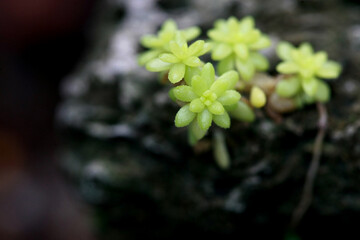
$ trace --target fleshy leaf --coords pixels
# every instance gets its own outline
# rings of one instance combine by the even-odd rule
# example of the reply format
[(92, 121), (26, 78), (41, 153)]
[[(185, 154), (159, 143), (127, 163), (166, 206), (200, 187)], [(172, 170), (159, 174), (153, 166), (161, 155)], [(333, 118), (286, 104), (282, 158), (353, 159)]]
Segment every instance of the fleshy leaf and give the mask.
[(158, 55), (163, 51), (159, 50), (149, 50), (151, 51), (147, 51), (139, 55), (138, 60), (139, 65), (142, 66), (144, 65), (151, 60), (152, 60), (158, 57)]
[(262, 55), (256, 52), (254, 52), (250, 54), (250, 60), (253, 64), (255, 66), (256, 70), (263, 71), (267, 70), (269, 66), (269, 63), (267, 59)]
[(206, 80), (201, 77), (202, 76), (197, 75), (193, 77), (192, 81), (192, 85), (193, 89), (198, 96), (200, 96), (207, 90), (208, 90), (207, 84)]
[(318, 85), (317, 90), (315, 95), (315, 99), (320, 102), (325, 102), (329, 101), (330, 97), (330, 89), (328, 85), (324, 82), (322, 81), (318, 81)]
[(318, 85), (318, 80), (316, 78), (312, 78), (310, 79), (304, 79), (302, 82), (302, 87), (304, 91), (308, 96), (313, 97), (316, 93)]
[(278, 56), (283, 60), (289, 61), (293, 58), (291, 56), (291, 52), (294, 48), (293, 45), (287, 42), (280, 42), (277, 47), (276, 51)]
[(234, 69), (234, 58), (231, 56), (230, 56), (226, 58), (222, 60), (221, 59), (217, 66), (218, 74), (222, 75), (223, 74), (226, 72)]
[(241, 43), (235, 45), (234, 50), (236, 54), (240, 59), (245, 60), (249, 57), (249, 52), (248, 48), (245, 44)]
[(264, 36), (262, 36), (254, 43), (250, 45), (250, 48), (253, 50), (258, 50), (269, 47), (271, 45), (271, 41), (269, 37), (262, 35)]
[(192, 27), (187, 29), (181, 30), (183, 33), (186, 39), (187, 40), (189, 41), (194, 39), (199, 36), (201, 32), (200, 28), (196, 27)]
[(186, 66), (186, 69), (184, 79), (187, 85), (191, 86), (192, 78), (197, 75), (200, 75), (200, 71), (199, 67), (192, 67)]
[(190, 102), (198, 97), (194, 91), (193, 91), (192, 87), (184, 85), (173, 88), (173, 92), (174, 96), (179, 100), (185, 102)]
[(293, 62), (289, 62), (291, 61), (287, 62), (283, 62), (278, 65), (277, 66), (276, 68), (278, 72), (286, 74), (292, 74), (298, 72), (299, 70), (298, 66)]
[(223, 112), (225, 113), (221, 115), (215, 115), (213, 116), (213, 120), (215, 123), (216, 124), (220, 127), (225, 128), (229, 128), (230, 126), (230, 118), (227, 112)]
[(203, 68), (201, 73), (201, 77), (207, 82), (207, 85), (205, 85), (209, 88), (215, 80), (215, 71), (213, 65), (210, 63), (206, 63)]
[(259, 108), (263, 107), (266, 103), (266, 97), (264, 91), (258, 87), (254, 86), (256, 87), (252, 87), (250, 95), (250, 101), (253, 106), (257, 108)]
[(163, 55), (162, 53), (159, 57), (159, 59), (163, 61), (163, 62), (174, 63), (178, 63), (179, 61), (179, 59), (175, 56), (173, 54), (165, 53)]
[(159, 72), (167, 70), (170, 68), (171, 64), (169, 63), (164, 62), (157, 58), (152, 60), (146, 64), (146, 68), (148, 71), (155, 72)]
[(230, 115), (236, 119), (245, 122), (253, 122), (255, 119), (255, 115), (253, 111), (250, 106), (247, 105), (247, 104), (240, 100), (236, 105), (236, 107), (230, 111)]
[(302, 43), (299, 48), (300, 52), (305, 56), (311, 56), (313, 53), (313, 49), (309, 43), (305, 42), (306, 43)]
[(190, 111), (197, 113), (201, 112), (203, 111), (205, 106), (202, 101), (198, 98), (194, 99), (192, 102), (191, 100), (190, 107)]
[(212, 85), (210, 88), (218, 97), (222, 96), (223, 93), (227, 90), (234, 88), (235, 85), (239, 78), (237, 72), (233, 71), (229, 71), (219, 77)]
[(211, 56), (213, 60), (220, 60), (225, 58), (231, 54), (232, 53), (232, 49), (229, 45), (224, 43), (220, 43), (215, 46), (212, 52), (212, 54)]
[(212, 119), (212, 114), (206, 109), (205, 109), (200, 113), (198, 113), (197, 118), (198, 125), (199, 125), (201, 129), (205, 131), (208, 130), (211, 125)]
[(341, 65), (333, 61), (328, 61), (321, 66), (317, 72), (316, 75), (322, 78), (329, 79), (336, 78), (340, 75), (341, 69)]
[(168, 76), (171, 83), (176, 83), (180, 81), (184, 78), (185, 72), (185, 65), (181, 63), (176, 63), (171, 66)]
[(192, 56), (195, 56), (202, 51), (203, 48), (205, 43), (203, 40), (199, 40), (190, 45), (188, 50), (188, 54)]
[(220, 102), (216, 101), (214, 101), (209, 107), (208, 105), (208, 109), (212, 114), (216, 115), (220, 115), (224, 113), (225, 111), (224, 107), (223, 106)]
[(175, 117), (175, 126), (178, 127), (183, 127), (188, 125), (192, 122), (196, 115), (196, 114), (190, 111), (189, 108), (189, 103), (181, 108), (180, 109), (177, 113)]
[(241, 61), (240, 59), (236, 59), (236, 67), (239, 72), (242, 79), (246, 81), (248, 81), (252, 79), (255, 73), (255, 69), (254, 64), (250, 61)]
[(239, 101), (241, 97), (240, 93), (234, 90), (227, 90), (222, 96), (217, 99), (222, 105), (231, 105), (235, 104)]
[(191, 67), (197, 67), (201, 65), (201, 61), (198, 57), (192, 56), (188, 58), (183, 62), (187, 65)]
[(301, 86), (300, 81), (298, 77), (292, 77), (292, 78), (279, 81), (276, 87), (276, 91), (279, 96), (286, 98), (290, 98), (294, 96), (301, 90)]

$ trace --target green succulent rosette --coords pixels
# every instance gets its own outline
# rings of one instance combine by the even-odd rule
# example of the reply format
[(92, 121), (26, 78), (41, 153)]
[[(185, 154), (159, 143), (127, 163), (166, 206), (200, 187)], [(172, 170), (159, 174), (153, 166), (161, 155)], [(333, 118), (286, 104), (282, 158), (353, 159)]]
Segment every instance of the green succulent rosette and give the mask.
[(187, 103), (177, 112), (175, 119), (175, 125), (178, 127), (182, 127), (190, 125), (195, 119), (197, 126), (192, 126), (206, 132), (212, 124), (212, 122), (223, 128), (230, 128), (230, 118), (224, 106), (236, 105), (241, 96), (238, 92), (234, 90), (235, 85), (238, 80), (238, 73), (235, 71), (230, 71), (222, 75), (216, 79), (214, 69), (211, 63), (207, 63), (202, 69), (199, 75), (194, 76), (191, 82), (191, 86), (183, 85), (174, 88), (173, 93), (176, 99), (182, 102)]
[(281, 81), (277, 84), (276, 91), (279, 96), (287, 98), (303, 95), (306, 94), (302, 98), (307, 100), (305, 102), (310, 103), (315, 101), (324, 102), (328, 101), (330, 97), (330, 90), (328, 84), (320, 79), (336, 79), (340, 74), (342, 69), (340, 64), (334, 61), (328, 60), (327, 52), (321, 51), (315, 53), (312, 47), (309, 43), (303, 43), (297, 48), (287, 42), (280, 42), (277, 48), (277, 55), (284, 61), (277, 65), (277, 71), (284, 74), (289, 75), (289, 77)]
[(146, 65), (147, 70), (154, 72), (159, 72), (169, 70), (168, 78), (171, 83), (177, 83), (182, 80), (185, 76), (187, 72), (192, 72), (197, 70), (193, 68), (197, 68), (203, 64), (199, 57), (199, 56), (203, 55), (211, 49), (211, 44), (207, 43), (206, 44), (203, 40), (199, 40), (188, 46), (186, 39), (183, 33), (178, 32), (174, 40), (169, 42), (169, 53), (162, 53), (159, 57), (149, 61)]
[(230, 70), (236, 69), (239, 73), (242, 79), (248, 81), (252, 79), (256, 71), (264, 71), (268, 69), (269, 64), (266, 58), (258, 52), (258, 51), (271, 45), (269, 37), (265, 35), (255, 28), (254, 18), (250, 17), (246, 17), (239, 21), (235, 17), (231, 17), (227, 20), (217, 20), (214, 28), (208, 31), (208, 35), (214, 43), (211, 56), (214, 61), (219, 61), (217, 68), (219, 74), (222, 74)]
[(141, 38), (141, 42), (142, 46), (151, 49), (139, 55), (138, 60), (139, 65), (143, 66), (148, 62), (157, 57), (161, 54), (170, 51), (169, 43), (174, 40), (177, 33), (180, 32), (184, 35), (186, 41), (190, 41), (198, 37), (201, 31), (198, 27), (191, 27), (183, 30), (179, 30), (176, 23), (172, 19), (165, 21), (157, 35), (146, 35)]

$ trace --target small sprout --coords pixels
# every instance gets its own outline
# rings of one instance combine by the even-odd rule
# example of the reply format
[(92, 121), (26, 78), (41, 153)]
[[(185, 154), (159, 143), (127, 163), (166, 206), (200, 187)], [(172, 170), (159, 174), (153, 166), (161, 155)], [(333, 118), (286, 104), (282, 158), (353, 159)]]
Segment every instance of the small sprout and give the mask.
[(162, 53), (159, 57), (149, 61), (146, 65), (147, 70), (154, 72), (159, 72), (169, 70), (168, 78), (171, 83), (177, 83), (183, 79), (186, 74), (186, 71), (192, 71), (193, 68), (197, 68), (203, 64), (199, 58), (202, 55), (209, 51), (211, 47), (210, 43), (205, 43), (202, 39), (195, 42), (188, 47), (186, 40), (183, 33), (177, 32), (175, 40), (169, 42), (170, 49), (169, 53)]
[(242, 79), (248, 81), (252, 79), (256, 71), (264, 71), (268, 69), (269, 64), (266, 58), (259, 53), (258, 51), (271, 45), (270, 38), (263, 34), (257, 29), (255, 27), (254, 19), (251, 17), (246, 17), (239, 21), (235, 17), (231, 17), (227, 20), (218, 20), (215, 24), (215, 28), (208, 31), (208, 36), (214, 41), (214, 47), (211, 55), (213, 60), (220, 61), (217, 68), (220, 75), (230, 70), (237, 69)]
[(215, 72), (211, 63), (207, 63), (202, 69), (200, 74), (193, 77), (191, 84), (191, 86), (183, 85), (174, 88), (173, 93), (176, 99), (183, 102), (188, 103), (180, 109), (176, 115), (175, 120), (175, 125), (178, 127), (183, 127), (189, 125), (196, 118), (198, 126), (204, 131), (207, 131), (211, 125), (213, 120), (218, 126), (225, 128), (230, 128), (230, 119), (228, 114), (224, 107), (235, 104), (238, 102), (241, 96), (238, 92), (233, 89), (238, 79), (238, 74), (234, 71), (230, 71), (215, 79)]
[(145, 47), (151, 49), (143, 53), (138, 57), (138, 61), (141, 66), (145, 65), (145, 64), (153, 59), (157, 58), (160, 54), (171, 51), (169, 45), (170, 41), (174, 40), (177, 33), (179, 32), (183, 33), (186, 41), (190, 41), (198, 37), (200, 33), (200, 29), (197, 27), (193, 27), (182, 30), (178, 30), (176, 23), (172, 20), (167, 20), (162, 26), (160, 30), (157, 35), (146, 35), (141, 38), (141, 44)]
[(337, 78), (341, 71), (341, 65), (333, 61), (328, 61), (326, 52), (322, 51), (314, 53), (313, 49), (310, 44), (306, 43), (301, 44), (299, 48), (296, 48), (289, 43), (285, 42), (281, 42), (277, 48), (277, 54), (283, 61), (277, 67), (277, 71), (284, 74), (289, 74), (293, 77), (280, 81), (277, 85), (276, 92), (282, 97), (289, 98), (294, 97), (304, 91), (313, 103), (315, 101), (325, 102), (329, 100), (330, 94), (329, 88), (325, 82), (318, 78), (330, 79)]
[(250, 95), (250, 101), (252, 105), (256, 108), (260, 108), (264, 106), (266, 103), (266, 97), (264, 91), (258, 87), (254, 86), (255, 87), (252, 87)]

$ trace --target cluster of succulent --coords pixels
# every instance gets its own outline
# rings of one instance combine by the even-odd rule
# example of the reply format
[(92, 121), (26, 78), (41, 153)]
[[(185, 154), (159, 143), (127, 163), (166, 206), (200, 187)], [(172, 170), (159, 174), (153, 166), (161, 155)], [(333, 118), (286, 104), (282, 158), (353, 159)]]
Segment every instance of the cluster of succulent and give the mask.
[(313, 49), (309, 43), (303, 43), (297, 48), (287, 42), (281, 42), (277, 48), (277, 55), (284, 61), (277, 65), (277, 72), (288, 75), (288, 77), (282, 81), (279, 82), (276, 87), (276, 91), (279, 96), (286, 98), (297, 98), (300, 105), (303, 103), (312, 103), (316, 101), (321, 102), (327, 102), (330, 97), (330, 89), (326, 82), (325, 82), (319, 78), (330, 79), (335, 79), (340, 75), (341, 69), (341, 65), (333, 61), (329, 61), (326, 52), (322, 51), (314, 53)]
[[(272, 83), (268, 87), (256, 80), (260, 72), (266, 71), (269, 66), (268, 60), (259, 51), (271, 45), (270, 38), (256, 28), (253, 17), (246, 17), (239, 21), (234, 16), (228, 19), (216, 21), (213, 29), (209, 30), (207, 34), (210, 39), (206, 40), (197, 40), (190, 44), (188, 43), (200, 35), (200, 29), (196, 27), (180, 30), (173, 20), (166, 21), (157, 35), (145, 35), (141, 40), (142, 45), (150, 50), (141, 54), (138, 60), (140, 65), (145, 66), (148, 71), (162, 73), (173, 85), (169, 92), (169, 96), (181, 107), (175, 117), (175, 126), (180, 127), (189, 126), (189, 140), (192, 145), (205, 136), (213, 122), (221, 128), (230, 128), (230, 117), (247, 122), (251, 122), (255, 120), (254, 108), (260, 108), (265, 106), (269, 97), (275, 94), (280, 101), (287, 101), (292, 100), (299, 107), (306, 103), (325, 102), (330, 99), (330, 88), (321, 78), (326, 79), (337, 78), (341, 71), (341, 66), (336, 62), (328, 61), (326, 53), (322, 51), (315, 53), (309, 43), (302, 43), (298, 49), (286, 42), (281, 42), (277, 48), (277, 53), (282, 61), (276, 68), (280, 74), (280, 78), (270, 78)], [(212, 63), (205, 63), (199, 58), (210, 51), (211, 58), (216, 65), (216, 73)], [(248, 100), (240, 94), (248, 96)]]

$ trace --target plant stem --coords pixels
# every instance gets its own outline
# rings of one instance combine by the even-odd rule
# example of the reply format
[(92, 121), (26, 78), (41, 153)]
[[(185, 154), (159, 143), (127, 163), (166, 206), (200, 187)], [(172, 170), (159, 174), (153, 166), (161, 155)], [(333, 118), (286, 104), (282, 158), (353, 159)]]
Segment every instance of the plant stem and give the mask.
[(292, 216), (291, 227), (296, 228), (311, 204), (313, 198), (313, 194), (314, 182), (319, 168), (322, 149), (323, 141), (326, 131), (328, 119), (326, 108), (322, 103), (317, 103), (317, 106), (319, 114), (319, 120), (318, 125), (319, 129), (316, 137), (313, 152), (313, 156), (307, 174), (303, 191), (301, 199), (298, 205), (295, 209)]

